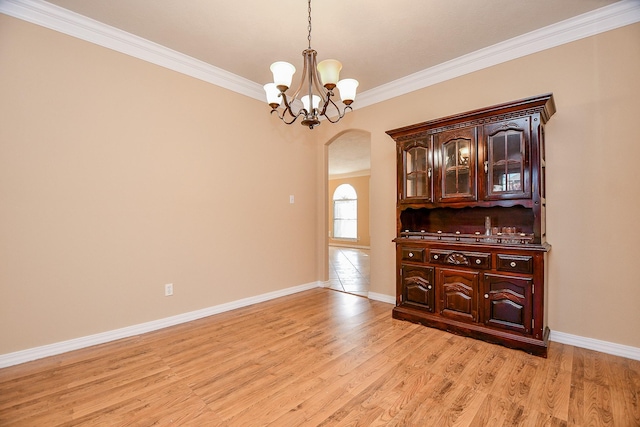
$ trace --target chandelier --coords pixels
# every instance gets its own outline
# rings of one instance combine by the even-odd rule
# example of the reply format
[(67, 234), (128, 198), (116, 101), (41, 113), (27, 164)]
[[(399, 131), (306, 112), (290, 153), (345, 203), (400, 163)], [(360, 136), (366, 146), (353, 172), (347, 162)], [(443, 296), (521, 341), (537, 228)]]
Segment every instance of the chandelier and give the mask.
[[(293, 76), (296, 70), (292, 64), (282, 61), (274, 62), (270, 68), (273, 74), (274, 82), (264, 85), (268, 103), (272, 108), (271, 113), (276, 113), (281, 120), (287, 124), (293, 124), (300, 116), (302, 118), (301, 124), (311, 129), (320, 124), (320, 117), (325, 117), (330, 123), (337, 123), (345, 114), (348, 110), (352, 110), (351, 105), (355, 98), (358, 81), (354, 79), (347, 79), (339, 80), (339, 74), (343, 64), (333, 58), (316, 63), (317, 52), (311, 48), (311, 0), (308, 0), (308, 48), (303, 51), (304, 65), (300, 84), (293, 94), (289, 98), (285, 92), (290, 88)], [(337, 86), (345, 109), (341, 111), (332, 98), (336, 95), (332, 92)]]

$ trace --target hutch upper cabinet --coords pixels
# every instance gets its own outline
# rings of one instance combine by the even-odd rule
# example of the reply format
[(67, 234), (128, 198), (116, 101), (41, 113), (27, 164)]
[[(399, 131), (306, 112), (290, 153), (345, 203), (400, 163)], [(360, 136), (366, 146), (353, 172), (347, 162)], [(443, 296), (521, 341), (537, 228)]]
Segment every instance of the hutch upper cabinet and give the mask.
[(515, 348), (546, 357), (549, 331), (545, 311), (546, 279), (546, 257), (550, 247), (545, 236), (545, 174), (544, 125), (556, 111), (552, 94), (547, 94), (387, 131), (397, 144), (397, 233), (396, 244), (397, 284), (395, 318), (412, 321)]

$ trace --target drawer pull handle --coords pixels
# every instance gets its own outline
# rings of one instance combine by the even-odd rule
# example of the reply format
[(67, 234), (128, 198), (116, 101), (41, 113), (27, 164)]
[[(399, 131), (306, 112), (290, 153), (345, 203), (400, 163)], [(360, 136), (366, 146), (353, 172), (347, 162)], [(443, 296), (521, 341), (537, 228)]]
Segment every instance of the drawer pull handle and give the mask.
[(432, 285), (428, 285), (427, 288), (429, 290), (433, 289), (432, 288)]
[(435, 260), (439, 259), (439, 255), (433, 255), (433, 259), (437, 259)]
[(482, 263), (481, 259), (477, 259), (476, 258), (475, 263), (479, 265), (480, 264)]
[(484, 298), (487, 299), (489, 298), (489, 295), (488, 294), (484, 294)]
[(410, 258), (414, 256), (413, 252), (409, 252), (408, 256), (410, 257)]
[(517, 264), (516, 263), (515, 261), (512, 261), (510, 264), (511, 267), (514, 268), (515, 268)]

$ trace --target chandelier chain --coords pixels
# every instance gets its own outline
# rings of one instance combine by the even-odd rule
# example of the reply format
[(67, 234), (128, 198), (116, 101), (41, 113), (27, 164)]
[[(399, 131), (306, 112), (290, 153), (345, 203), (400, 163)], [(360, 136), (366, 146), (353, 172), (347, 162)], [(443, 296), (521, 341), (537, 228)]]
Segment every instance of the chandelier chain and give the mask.
[(311, 0), (308, 0), (308, 48), (311, 49), (311, 31), (312, 27), (311, 20)]

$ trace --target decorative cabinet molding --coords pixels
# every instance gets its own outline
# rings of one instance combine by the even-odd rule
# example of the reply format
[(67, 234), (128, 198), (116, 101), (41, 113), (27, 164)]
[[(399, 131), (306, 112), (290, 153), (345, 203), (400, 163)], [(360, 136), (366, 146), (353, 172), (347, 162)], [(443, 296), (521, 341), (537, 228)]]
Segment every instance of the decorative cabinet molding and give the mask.
[(396, 243), (397, 287), (394, 317), (508, 346), (546, 357), (549, 331), (545, 314), (546, 276), (546, 258), (551, 246), (546, 242), (545, 156), (544, 125), (556, 111), (551, 93), (413, 125), (386, 132), (395, 140), (397, 148), (397, 234)]

